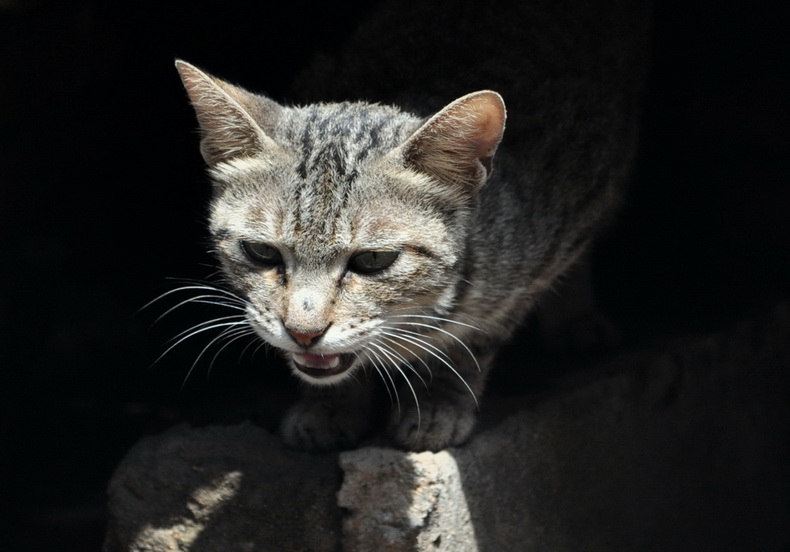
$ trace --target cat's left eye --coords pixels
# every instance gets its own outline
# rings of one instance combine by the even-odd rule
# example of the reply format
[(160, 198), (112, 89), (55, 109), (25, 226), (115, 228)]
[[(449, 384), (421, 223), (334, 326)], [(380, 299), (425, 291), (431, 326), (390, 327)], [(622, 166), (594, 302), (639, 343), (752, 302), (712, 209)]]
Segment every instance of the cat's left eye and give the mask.
[(240, 246), (242, 250), (249, 259), (259, 265), (270, 267), (278, 266), (283, 263), (282, 255), (276, 248), (264, 243), (241, 241)]
[(352, 257), (349, 262), (349, 269), (356, 273), (368, 275), (384, 270), (392, 265), (399, 256), (399, 251), (367, 251), (358, 254)]

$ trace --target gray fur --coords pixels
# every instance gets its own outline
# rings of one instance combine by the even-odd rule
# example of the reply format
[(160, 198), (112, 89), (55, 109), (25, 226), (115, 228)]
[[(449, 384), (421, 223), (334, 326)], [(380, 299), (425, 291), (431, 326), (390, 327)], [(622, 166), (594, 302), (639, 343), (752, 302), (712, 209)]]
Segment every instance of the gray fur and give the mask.
[[(634, 28), (607, 30), (615, 38), (596, 47), (588, 29), (559, 10), (585, 50), (574, 54), (561, 30), (528, 39), (560, 57), (526, 58), (509, 73), (493, 73), (496, 63), (458, 73), (458, 81), (477, 82), (481, 75), (500, 85), (519, 77), (508, 119), (509, 128), (499, 148), (506, 118), (500, 95), (488, 90), (466, 95), (440, 109), (428, 94), (454, 88), (437, 72), (436, 85), (419, 92), (412, 86), (421, 76), (393, 88), (400, 99), (420, 114), (369, 102), (318, 103), (288, 108), (217, 79), (182, 61), (177, 63), (204, 132), (201, 147), (215, 184), (210, 226), (225, 273), (241, 297), (250, 324), (265, 341), (283, 351), (300, 377), (315, 385), (285, 418), (282, 434), (287, 443), (298, 448), (323, 449), (354, 445), (369, 429), (372, 407), (369, 391), (354, 374), (377, 371), (395, 401), (388, 431), (396, 443), (407, 448), (436, 450), (464, 442), (473, 429), (479, 397), (496, 352), (541, 297), (578, 258), (615, 207), (634, 152), (638, 75), (631, 74), (639, 57), (619, 48), (638, 50), (642, 39)], [(318, 379), (296, 366), (306, 353), (333, 360), (336, 354), (355, 355), (350, 370)], [(372, 65), (347, 53), (343, 70), (331, 64), (340, 81), (367, 83), (353, 90), (364, 91), (383, 63)], [(356, 254), (367, 251), (398, 251), (394, 264), (375, 274), (363, 274), (351, 269)], [(272, 246), (283, 260), (275, 266), (254, 264), (240, 245), (241, 241)], [(362, 51), (359, 43), (392, 39), (376, 30), (384, 19), (373, 19), (350, 44), (350, 52)], [(423, 52), (407, 51), (402, 59), (414, 58), (406, 72), (417, 73)], [(420, 21), (396, 10), (388, 14), (409, 26)], [(549, 17), (537, 8), (527, 16)], [(467, 58), (471, 64), (479, 53), (475, 49)]]

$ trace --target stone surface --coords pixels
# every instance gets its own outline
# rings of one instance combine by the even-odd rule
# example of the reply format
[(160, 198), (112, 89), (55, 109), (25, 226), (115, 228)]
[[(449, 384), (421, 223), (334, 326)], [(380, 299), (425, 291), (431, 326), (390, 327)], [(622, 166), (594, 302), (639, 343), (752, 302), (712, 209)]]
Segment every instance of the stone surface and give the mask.
[(340, 537), (340, 513), (335, 504), (335, 494), (341, 478), (336, 455), (304, 455), (285, 450), (276, 438), (253, 425), (223, 427), (217, 426), (199, 429), (179, 427), (159, 436), (144, 439), (133, 448), (115, 472), (109, 487), (110, 524), (104, 547), (105, 552), (128, 551), (148, 551), (238, 552), (245, 551), (310, 552), (335, 551)]
[(374, 550), (378, 551), (427, 550), (460, 552), (477, 550), (475, 534), (460, 475), (454, 457), (448, 452), (433, 453), (429, 452), (408, 454), (390, 449), (370, 447), (340, 454), (340, 465), (345, 474), (344, 483), (338, 495), (338, 505), (350, 512), (343, 524), (345, 537), (343, 542), (345, 550)]
[(786, 551), (790, 545), (790, 409), (790, 312), (783, 305), (764, 319), (744, 324), (729, 332), (617, 357), (588, 372), (576, 374), (543, 398), (523, 397), (514, 402), (489, 398), (483, 411), (504, 410), (512, 414), (480, 431), (466, 446), (437, 453), (411, 453), (371, 446), (340, 454), (311, 456), (285, 451), (272, 436), (251, 426), (177, 430), (139, 443), (120, 466), (110, 485), (111, 524), (105, 550), (217, 550), (476, 551), (749, 550)]

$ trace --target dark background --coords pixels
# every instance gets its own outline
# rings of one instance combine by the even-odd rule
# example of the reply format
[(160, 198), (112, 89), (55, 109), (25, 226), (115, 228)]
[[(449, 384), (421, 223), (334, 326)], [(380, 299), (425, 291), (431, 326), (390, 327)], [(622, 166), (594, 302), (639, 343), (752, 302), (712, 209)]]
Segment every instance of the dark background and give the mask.
[[(150, 328), (166, 304), (139, 313), (145, 303), (176, 285), (168, 277), (201, 278), (213, 273), (203, 227), (209, 190), (198, 149), (195, 120), (172, 64), (179, 56), (248, 88), (285, 101), (290, 80), (317, 50), (335, 51), (371, 6), (304, 2), (243, 4), (239, 2), (172, 3), (32, 2), (0, 1), (0, 358), (0, 550), (97, 550), (102, 539), (104, 488), (113, 468), (136, 439), (185, 420), (195, 424), (251, 418), (269, 427), (291, 390), (283, 370), (262, 352), (254, 356), (242, 344), (224, 351), (208, 377), (208, 356), (181, 387), (191, 362), (210, 338), (199, 337), (151, 367), (169, 337), (216, 314), (200, 307), (183, 309)], [(758, 313), (790, 294), (790, 215), (787, 24), (781, 2), (658, 2), (654, 52), (645, 110), (642, 154), (626, 208), (600, 245), (595, 271), (603, 306), (624, 332), (625, 347), (639, 347), (673, 335), (715, 331), (742, 317)]]

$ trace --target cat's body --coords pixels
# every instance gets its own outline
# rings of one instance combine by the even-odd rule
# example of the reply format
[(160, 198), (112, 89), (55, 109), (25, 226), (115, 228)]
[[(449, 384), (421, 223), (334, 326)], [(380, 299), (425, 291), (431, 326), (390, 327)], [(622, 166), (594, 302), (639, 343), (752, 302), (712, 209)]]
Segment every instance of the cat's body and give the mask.
[[(407, 33), (422, 20), (402, 6), (385, 10), (353, 39), (344, 58), (334, 64), (324, 61), (303, 81), (321, 89), (332, 72), (335, 85), (326, 85), (326, 95), (398, 101), (418, 114), (365, 102), (316, 104), (287, 108), (214, 78), (183, 62), (177, 64), (203, 129), (202, 151), (216, 185), (211, 211), (211, 229), (226, 276), (243, 299), (250, 323), (264, 340), (284, 352), (297, 375), (313, 384), (283, 422), (283, 438), (292, 446), (317, 450), (351, 446), (370, 429), (372, 395), (360, 372), (377, 372), (394, 397), (388, 430), (395, 443), (411, 449), (438, 449), (462, 443), (472, 431), (486, 376), (497, 351), (539, 299), (579, 257), (616, 204), (633, 156), (636, 125), (640, 30), (621, 28), (627, 17), (617, 8), (599, 15), (605, 24), (620, 23), (612, 37), (600, 36), (590, 10), (548, 4), (503, 14), (489, 4), (487, 17), (470, 4), (439, 9), (458, 34), (413, 34), (399, 50), (395, 33), (385, 33), (387, 24)], [(441, 110), (436, 99), (463, 87), (463, 92), (496, 87), (512, 101), (504, 141), (505, 107), (499, 94), (485, 90), (460, 97)], [(502, 30), (497, 40), (479, 40), (470, 32), (488, 32), (486, 25)]]

